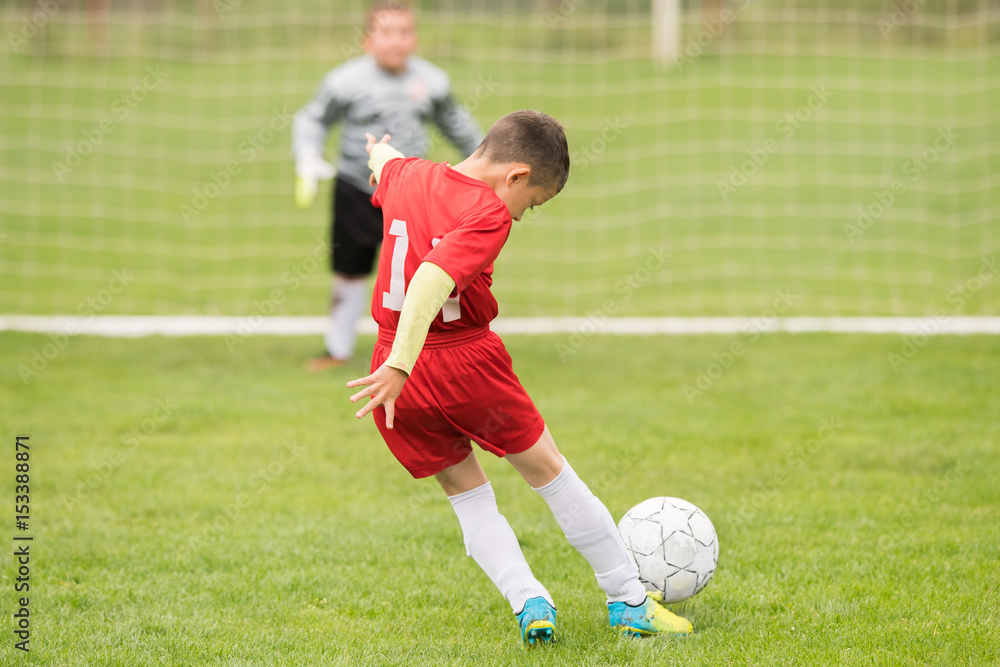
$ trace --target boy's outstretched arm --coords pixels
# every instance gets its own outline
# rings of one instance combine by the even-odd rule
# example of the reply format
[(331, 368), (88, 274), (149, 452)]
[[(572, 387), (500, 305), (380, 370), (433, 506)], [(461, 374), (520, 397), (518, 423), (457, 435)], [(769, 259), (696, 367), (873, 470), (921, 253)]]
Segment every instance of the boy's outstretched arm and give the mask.
[(386, 162), (392, 159), (400, 158), (404, 158), (404, 155), (389, 145), (390, 135), (385, 134), (377, 143), (374, 136), (366, 132), (366, 150), (370, 157), (368, 165), (372, 172), (369, 182), (372, 187), (376, 187), (381, 178), (381, 174)]
[(430, 325), (455, 287), (455, 282), (445, 271), (433, 263), (424, 261), (417, 269), (407, 288), (391, 352), (385, 362), (371, 375), (348, 382), (347, 387), (366, 386), (363, 390), (350, 397), (352, 403), (368, 396), (372, 399), (355, 416), (360, 419), (380, 405), (384, 405), (386, 410), (386, 428), (393, 428), (394, 412), (394, 403), (415, 363), (425, 341)]

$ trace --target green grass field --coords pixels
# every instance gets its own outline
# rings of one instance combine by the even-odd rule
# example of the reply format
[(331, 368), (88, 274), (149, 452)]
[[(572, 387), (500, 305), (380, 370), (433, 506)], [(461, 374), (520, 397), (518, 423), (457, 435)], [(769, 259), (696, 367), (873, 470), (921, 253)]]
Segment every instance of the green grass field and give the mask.
[[(619, 639), (607, 628), (601, 595), (584, 561), (566, 544), (543, 502), (501, 460), (483, 459), (503, 510), (518, 534), (529, 562), (556, 598), (560, 616), (559, 645), (540, 651), (522, 652), (508, 607), (464, 551), (457, 521), (434, 481), (413, 481), (393, 460), (370, 422), (356, 423), (343, 382), (364, 372), (364, 361), (322, 376), (301, 371), (316, 342), (299, 338), (250, 338), (231, 353), (221, 338), (70, 339), (43, 371), (24, 382), (17, 369), (52, 341), (46, 335), (0, 334), (0, 394), (5, 442), (0, 466), (8, 541), (13, 535), (14, 438), (31, 435), (31, 653), (27, 663), (50, 665), (644, 665), (992, 665), (1000, 662), (997, 644), (1000, 501), (997, 488), (1000, 343), (991, 337), (934, 337), (896, 371), (887, 360), (907, 343), (896, 336), (766, 335), (747, 343), (747, 351), (701, 395), (688, 400), (682, 391), (732, 343), (730, 337), (592, 337), (564, 364), (555, 359), (560, 337), (508, 337), (517, 372), (534, 397), (563, 451), (616, 517), (647, 496), (672, 495), (694, 501), (713, 519), (722, 543), (719, 571), (707, 589), (675, 610), (690, 616), (697, 630), (686, 639)], [(0, 567), (0, 615), (7, 619), (0, 643), (0, 664), (25, 663), (11, 635), (16, 565), (7, 557)]]

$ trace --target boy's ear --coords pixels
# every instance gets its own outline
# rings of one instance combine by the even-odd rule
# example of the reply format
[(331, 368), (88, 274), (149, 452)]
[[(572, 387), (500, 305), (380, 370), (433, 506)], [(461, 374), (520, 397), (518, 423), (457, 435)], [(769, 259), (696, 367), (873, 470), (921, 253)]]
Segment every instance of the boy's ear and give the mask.
[(524, 165), (514, 167), (509, 170), (506, 179), (506, 184), (509, 188), (522, 181), (525, 183), (529, 182), (531, 171), (529, 166)]

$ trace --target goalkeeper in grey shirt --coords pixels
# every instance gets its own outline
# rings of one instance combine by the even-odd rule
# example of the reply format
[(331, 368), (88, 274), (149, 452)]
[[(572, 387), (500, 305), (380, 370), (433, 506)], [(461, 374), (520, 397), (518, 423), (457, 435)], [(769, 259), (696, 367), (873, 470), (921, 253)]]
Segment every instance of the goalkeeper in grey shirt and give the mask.
[[(448, 75), (431, 63), (412, 55), (417, 45), (415, 13), (408, 5), (400, 2), (375, 2), (366, 14), (363, 44), (366, 55), (350, 60), (327, 73), (312, 100), (295, 114), (292, 135), (296, 174), (296, 201), (301, 208), (309, 205), (317, 193), (318, 181), (337, 177), (333, 193), (332, 252), (333, 281), (329, 329), (325, 337), (326, 355), (309, 362), (309, 370), (321, 370), (343, 364), (353, 354), (358, 319), (367, 301), (366, 277), (371, 273), (382, 236), (382, 213), (372, 205), (365, 134), (391, 135), (393, 146), (408, 156), (424, 156), (430, 147), (424, 124), (432, 120), (466, 157), (476, 150), (484, 135), (468, 111), (452, 98)], [(322, 157), (330, 127), (339, 121), (344, 124), (336, 167)]]

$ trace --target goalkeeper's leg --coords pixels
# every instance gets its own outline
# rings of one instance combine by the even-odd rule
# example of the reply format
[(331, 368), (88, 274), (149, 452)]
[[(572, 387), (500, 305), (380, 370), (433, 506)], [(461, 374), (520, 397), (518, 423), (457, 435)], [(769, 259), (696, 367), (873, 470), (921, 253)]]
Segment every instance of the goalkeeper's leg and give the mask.
[(326, 355), (309, 363), (310, 370), (319, 370), (341, 364), (353, 355), (358, 321), (368, 302), (367, 277), (371, 273), (382, 237), (382, 212), (373, 206), (367, 193), (341, 179), (337, 179), (334, 188), (331, 233), (331, 262), (334, 273), (331, 300), (330, 320), (325, 338)]
[(325, 345), (327, 352), (332, 359), (343, 361), (348, 359), (352, 356), (355, 346), (358, 321), (367, 300), (366, 277), (354, 277), (337, 274), (334, 278), (332, 287), (330, 317), (328, 328), (325, 338)]

